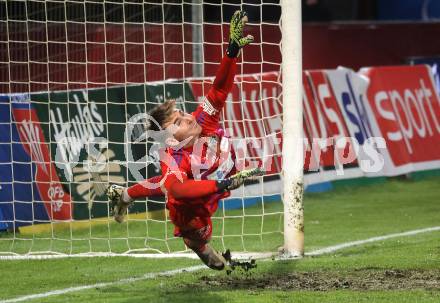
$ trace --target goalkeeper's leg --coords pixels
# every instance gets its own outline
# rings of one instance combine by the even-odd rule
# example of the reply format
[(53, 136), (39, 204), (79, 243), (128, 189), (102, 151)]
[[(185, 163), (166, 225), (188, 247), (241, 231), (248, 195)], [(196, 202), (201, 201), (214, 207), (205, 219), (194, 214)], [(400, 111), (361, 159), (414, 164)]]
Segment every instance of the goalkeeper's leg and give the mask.
[(195, 239), (184, 238), (185, 244), (196, 253), (205, 265), (212, 269), (217, 270), (223, 270), (225, 267), (227, 262), (225, 258), (208, 244), (207, 241), (201, 240), (193, 240)]
[(163, 177), (159, 175), (148, 179), (138, 183), (132, 186), (127, 188), (114, 184), (110, 185), (107, 189), (107, 195), (111, 203), (111, 207), (113, 211), (115, 221), (119, 223), (123, 222), (129, 206), (133, 203), (135, 199), (148, 197), (155, 196), (163, 196), (164, 194), (159, 184), (162, 178)]
[(226, 262), (225, 258), (208, 244), (211, 238), (212, 232), (212, 223), (210, 217), (194, 217), (191, 221), (186, 223), (185, 226), (179, 226), (178, 231), (179, 235), (183, 237), (184, 243), (197, 254), (204, 264), (206, 264), (210, 268), (216, 270), (222, 270), (226, 267)]

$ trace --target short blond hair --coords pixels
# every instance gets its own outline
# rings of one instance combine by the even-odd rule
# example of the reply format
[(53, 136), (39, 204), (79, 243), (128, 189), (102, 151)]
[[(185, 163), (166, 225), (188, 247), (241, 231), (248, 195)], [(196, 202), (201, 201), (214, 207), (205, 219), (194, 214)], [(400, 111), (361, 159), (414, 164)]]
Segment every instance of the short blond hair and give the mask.
[(158, 123), (151, 123), (151, 121), (148, 127), (148, 129), (156, 131), (160, 131), (160, 128), (164, 129), (164, 125), (169, 121), (171, 116), (175, 110), (176, 105), (176, 101), (174, 100), (168, 100), (161, 104), (156, 106), (151, 110), (147, 113)]

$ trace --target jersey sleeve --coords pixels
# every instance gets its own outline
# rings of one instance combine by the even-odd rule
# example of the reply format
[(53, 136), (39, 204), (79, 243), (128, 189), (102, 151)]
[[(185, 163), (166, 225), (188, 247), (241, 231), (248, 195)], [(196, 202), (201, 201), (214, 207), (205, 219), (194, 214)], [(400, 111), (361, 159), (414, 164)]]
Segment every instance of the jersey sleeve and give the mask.
[(202, 180), (184, 179), (181, 183), (175, 175), (169, 175), (164, 184), (167, 191), (169, 193), (176, 199), (196, 199), (207, 196), (211, 195), (218, 192), (217, 183), (213, 180)]
[(197, 122), (202, 128), (202, 134), (209, 134), (215, 132), (219, 128), (219, 124), (220, 110), (211, 110), (212, 106), (209, 102), (205, 97), (205, 101), (197, 107), (196, 111), (192, 113), (195, 118)]
[(171, 152), (167, 153), (169, 157), (167, 160), (162, 162), (162, 170), (164, 173), (164, 186), (168, 194), (172, 196), (175, 199), (195, 199), (216, 193), (218, 190), (216, 181), (212, 180), (193, 180), (190, 168), (190, 156), (186, 152), (180, 151)]
[(231, 92), (236, 72), (236, 58), (230, 58), (225, 54), (216, 73), (214, 81), (203, 101), (193, 114), (196, 118), (197, 122), (202, 128), (203, 132), (207, 134), (214, 132), (219, 126), (219, 120), (220, 114), (225, 104), (228, 94)]
[(159, 176), (156, 176), (140, 182), (128, 188), (127, 187), (127, 192), (130, 197), (134, 199), (150, 197), (155, 196), (163, 196), (164, 194), (161, 188), (162, 175), (157, 175)]

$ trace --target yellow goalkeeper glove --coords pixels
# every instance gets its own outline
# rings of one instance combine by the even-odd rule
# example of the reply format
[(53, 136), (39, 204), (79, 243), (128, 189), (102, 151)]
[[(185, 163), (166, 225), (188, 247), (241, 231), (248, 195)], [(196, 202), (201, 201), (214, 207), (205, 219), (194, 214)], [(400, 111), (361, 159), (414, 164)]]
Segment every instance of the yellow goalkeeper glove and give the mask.
[(237, 188), (241, 186), (245, 181), (245, 180), (249, 179), (253, 177), (260, 176), (264, 175), (264, 171), (260, 168), (258, 167), (253, 169), (241, 171), (226, 179), (217, 181), (217, 187), (219, 192), (223, 192), (232, 190)]

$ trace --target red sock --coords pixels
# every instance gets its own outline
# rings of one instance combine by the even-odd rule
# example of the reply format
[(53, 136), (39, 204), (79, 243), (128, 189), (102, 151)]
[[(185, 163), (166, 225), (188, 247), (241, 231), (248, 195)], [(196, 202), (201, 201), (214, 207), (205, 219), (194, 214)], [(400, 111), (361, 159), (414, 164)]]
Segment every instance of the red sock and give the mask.
[[(159, 185), (158, 185), (162, 178), (162, 177), (163, 176), (159, 175), (138, 183), (132, 186), (127, 189), (127, 194), (133, 199), (149, 197), (154, 196), (162, 196), (164, 195)], [(148, 188), (152, 186), (152, 184), (156, 184), (153, 189)], [(148, 183), (150, 186), (147, 186)]]

